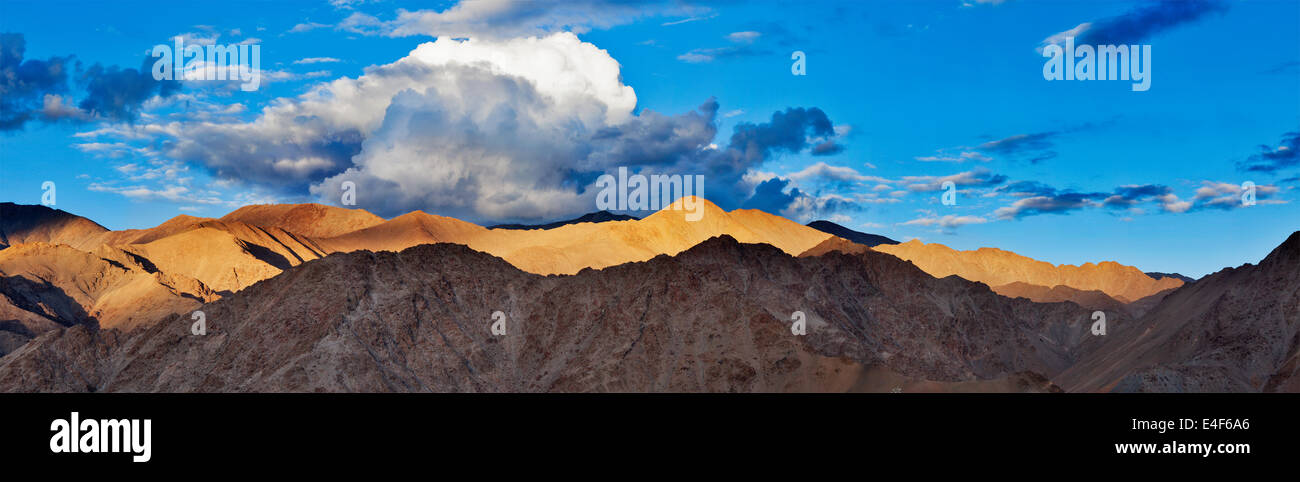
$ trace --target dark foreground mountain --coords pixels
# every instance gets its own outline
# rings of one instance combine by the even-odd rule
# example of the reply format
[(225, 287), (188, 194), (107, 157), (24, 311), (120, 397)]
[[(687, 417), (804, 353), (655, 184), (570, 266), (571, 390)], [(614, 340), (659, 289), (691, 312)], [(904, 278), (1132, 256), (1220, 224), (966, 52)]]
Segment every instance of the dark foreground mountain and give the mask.
[(629, 215), (617, 214), (606, 211), (598, 211), (583, 215), (577, 218), (543, 224), (534, 225), (516, 224), (500, 224), (487, 227), (493, 229), (529, 230), (536, 229), (548, 230), (571, 224), (584, 223), (597, 223), (613, 221), (635, 220), (640, 218)]
[(899, 244), (899, 242), (888, 237), (856, 231), (832, 222), (823, 220), (817, 220), (806, 225), (823, 232), (846, 239), (853, 242), (871, 247), (883, 244)]
[[(188, 312), (129, 332), (80, 326), (49, 331), (0, 360), (0, 391), (889, 391), (1044, 391), (1057, 389), (1048, 381), (1100, 344), (1088, 332), (1090, 312), (1070, 303), (1038, 303), (998, 296), (985, 285), (952, 277), (937, 279), (892, 256), (873, 252), (794, 258), (769, 245), (742, 244), (724, 235), (677, 254), (565, 276), (541, 276), (521, 271), (499, 258), (452, 244), (420, 245), (403, 251), (338, 253), (286, 269), (283, 273), (199, 308), (206, 315), (207, 335), (193, 336)], [(806, 316), (807, 336), (791, 334), (792, 316), (798, 310)], [(505, 336), (491, 333), (495, 310), (505, 314)]]
[(1297, 352), (1300, 347), (1300, 232), (1296, 232), (1258, 264), (1225, 269), (1182, 287), (1171, 293), (1126, 331), (1132, 336), (1109, 338), (1102, 348), (1089, 354), (1059, 378), (1060, 383), (1079, 390), (1182, 392), (1300, 391), (1300, 359)]

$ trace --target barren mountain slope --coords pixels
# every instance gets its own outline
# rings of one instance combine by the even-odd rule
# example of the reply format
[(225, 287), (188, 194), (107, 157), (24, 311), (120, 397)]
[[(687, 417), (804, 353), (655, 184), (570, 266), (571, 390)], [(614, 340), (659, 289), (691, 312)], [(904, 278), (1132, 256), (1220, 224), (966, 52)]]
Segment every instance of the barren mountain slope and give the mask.
[(186, 215), (178, 215), (159, 225), (152, 228), (140, 229), (132, 229), (106, 232), (95, 241), (101, 244), (114, 245), (147, 243), (192, 229), (195, 225), (207, 222), (214, 221), (213, 219)]
[[(201, 308), (207, 314), (208, 336), (189, 335), (190, 318), (179, 316), (128, 334), (79, 327), (47, 333), (0, 361), (0, 389), (14, 391), (830, 391), (881, 389), (903, 385), (918, 390), (960, 390), (978, 387), (1034, 391), (1052, 388), (1045, 378), (1058, 373), (1089, 348), (1088, 312), (1068, 303), (1039, 304), (997, 296), (985, 286), (956, 278), (936, 279), (895, 258), (871, 252), (796, 259), (770, 246), (742, 244), (723, 236), (676, 255), (569, 276), (545, 277), (523, 272), (497, 258), (456, 245), (423, 245), (397, 253), (354, 252), (312, 261)], [(807, 336), (791, 335), (791, 315), (797, 310), (806, 314)], [(494, 337), (489, 329), (497, 309), (505, 313), (508, 335)]]
[(178, 233), (142, 244), (124, 245), (120, 248), (146, 259), (162, 272), (195, 278), (217, 292), (234, 292), (261, 280), (274, 276), (283, 270), (309, 260), (324, 256), (325, 250), (309, 239), (277, 228), (268, 228), (231, 221), (204, 221)]
[[(40, 206), (16, 206), (35, 220), (21, 230), (27, 238), (66, 240), (91, 251), (102, 245), (117, 246), (142, 258), (162, 272), (195, 278), (217, 292), (234, 292), (288, 268), (331, 252), (363, 250), (399, 251), (416, 245), (443, 242), (464, 244), (478, 250), (501, 256), (523, 270), (540, 274), (571, 274), (585, 268), (599, 268), (634, 261), (643, 261), (660, 254), (675, 254), (713, 236), (727, 234), (745, 242), (768, 242), (796, 255), (830, 236), (780, 217), (752, 210), (723, 211), (708, 201), (701, 200), (704, 217), (696, 222), (686, 221), (686, 211), (670, 208), (640, 220), (570, 224), (547, 230), (490, 230), (471, 223), (417, 211), (385, 221), (365, 211), (314, 205), (260, 205), (244, 207), (217, 220), (180, 215), (154, 228), (121, 231), (75, 230), (76, 236), (62, 235), (61, 224), (97, 226), (87, 220)], [(304, 234), (329, 235), (358, 227), (339, 236), (320, 237)]]
[(93, 249), (98, 243), (98, 237), (109, 230), (88, 219), (42, 205), (25, 205), (3, 202), (0, 206), (0, 248), (21, 243), (40, 242), (56, 244), (65, 244), (75, 247)]
[(911, 261), (923, 270), (937, 277), (956, 275), (972, 281), (979, 281), (994, 287), (1019, 282), (1051, 288), (1060, 285), (1084, 291), (1098, 290), (1123, 303), (1128, 303), (1183, 284), (1181, 280), (1174, 278), (1153, 279), (1136, 268), (1112, 262), (1086, 263), (1080, 266), (1066, 265), (1054, 265), (995, 248), (982, 248), (972, 251), (957, 251), (940, 244), (927, 244), (914, 240), (896, 245), (879, 245), (872, 248)]
[(312, 203), (310, 204), (268, 204), (244, 206), (222, 217), (221, 221), (231, 221), (271, 228), (279, 228), (289, 232), (313, 238), (320, 238), (337, 236), (383, 223), (384, 219), (362, 209), (349, 209)]
[(463, 244), (468, 244), (475, 239), (486, 234), (489, 230), (480, 226), (453, 218), (428, 214), (421, 211), (415, 211), (394, 218), (379, 224), (334, 237), (318, 239), (317, 243), (330, 252), (344, 252), (361, 250), (380, 251), (399, 251), (416, 245), (444, 242)]
[[(154, 272), (147, 264), (123, 251), (105, 246), (90, 252), (80, 251), (65, 245), (51, 245), (43, 243), (30, 243), (13, 246), (0, 252), (0, 274), (4, 279), (0, 292), (7, 301), (5, 309), (0, 309), (0, 320), (16, 321), (24, 326), (30, 337), (55, 327), (89, 323), (108, 328), (130, 329), (172, 314), (194, 309), (202, 302), (214, 300), (216, 296), (200, 283), (184, 276)], [(41, 318), (53, 321), (53, 325), (43, 322)], [(29, 313), (17, 313), (13, 307)]]
[(836, 252), (848, 254), (857, 254), (871, 251), (869, 246), (844, 239), (836, 236), (832, 236), (813, 247), (801, 253), (799, 257), (808, 257), (821, 256), (832, 252)]
[(1095, 391), (1100, 390), (1178, 392), (1300, 391), (1296, 350), (1300, 347), (1300, 232), (1296, 232), (1258, 264), (1226, 269), (1205, 277), (1170, 294), (1121, 336), (1109, 337), (1101, 348), (1086, 357), (1060, 377), (1061, 383), (1071, 390)]
[(745, 243), (769, 243), (792, 255), (799, 253), (830, 236), (782, 218), (754, 210), (739, 210), (725, 212), (709, 201), (700, 199), (702, 215), (697, 221), (688, 221), (686, 210), (665, 209), (639, 220), (575, 224), (544, 231), (523, 231), (493, 230), (490, 235), (475, 239), (469, 246), (501, 257), (523, 270), (540, 274), (571, 274), (585, 268), (600, 268), (635, 261), (643, 261), (661, 254), (673, 255), (713, 237), (725, 234)]
[(400, 216), (382, 224), (337, 237), (318, 240), (320, 245), (329, 251), (380, 250), (397, 251), (420, 244), (443, 242), (462, 244), (503, 258), (522, 270), (539, 274), (573, 274), (585, 268), (600, 268), (633, 261), (643, 261), (660, 254), (676, 254), (711, 237), (727, 234), (743, 242), (772, 244), (792, 255), (799, 254), (827, 238), (827, 234), (757, 210), (739, 210), (725, 212), (709, 201), (701, 199), (703, 214), (698, 221), (688, 221), (684, 210), (668, 208), (639, 220), (632, 220), (569, 224), (546, 230), (487, 229), (464, 221), (417, 212)]
[[(1018, 281), (990, 288), (995, 292), (1010, 298), (1024, 298), (1040, 303), (1071, 302), (1090, 309), (1123, 314), (1125, 319), (1132, 319), (1141, 315), (1172, 289), (1144, 298), (1139, 302), (1125, 304), (1098, 290), (1085, 291), (1059, 285), (1052, 287), (1039, 286)], [(833, 237), (804, 252), (800, 256), (820, 256), (830, 252), (859, 253), (871, 250), (866, 245), (855, 243), (839, 237)]]
[(1050, 287), (1029, 284), (1022, 282), (1015, 282), (991, 288), (996, 292), (1007, 297), (1020, 297), (1040, 302), (1054, 302), (1069, 301), (1090, 309), (1119, 311), (1132, 314), (1128, 304), (1123, 303), (1098, 290), (1085, 291), (1061, 285)]

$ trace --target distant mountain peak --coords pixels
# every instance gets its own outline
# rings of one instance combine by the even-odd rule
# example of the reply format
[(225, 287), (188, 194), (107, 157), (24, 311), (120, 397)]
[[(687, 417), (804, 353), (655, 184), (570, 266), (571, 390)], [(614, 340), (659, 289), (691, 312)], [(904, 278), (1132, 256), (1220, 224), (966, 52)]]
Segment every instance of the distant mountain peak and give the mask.
[(872, 247), (883, 244), (899, 244), (899, 242), (888, 237), (856, 231), (827, 220), (817, 220), (806, 225), (809, 227), (860, 244)]
[(79, 246), (90, 244), (91, 240), (107, 232), (107, 228), (89, 219), (43, 205), (29, 205), (4, 202), (0, 204), (0, 247), (26, 242), (37, 242), (58, 243)]
[(1150, 272), (1146, 272), (1145, 274), (1150, 277), (1157, 280), (1165, 278), (1171, 278), (1180, 280), (1186, 283), (1192, 283), (1196, 281), (1195, 279), (1178, 273)]
[(577, 218), (536, 225), (514, 224), (500, 224), (487, 227), (493, 229), (528, 230), (536, 229), (547, 230), (557, 228), (565, 225), (581, 223), (597, 223), (613, 221), (638, 220), (639, 218), (630, 215), (616, 214), (606, 210), (603, 210), (585, 214)]

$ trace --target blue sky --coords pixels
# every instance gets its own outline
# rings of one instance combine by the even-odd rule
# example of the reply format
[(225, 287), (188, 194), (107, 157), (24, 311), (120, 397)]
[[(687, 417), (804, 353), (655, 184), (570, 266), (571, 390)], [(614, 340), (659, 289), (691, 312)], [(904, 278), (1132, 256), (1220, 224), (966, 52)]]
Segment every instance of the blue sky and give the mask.
[[(647, 173), (705, 174), (706, 196), (726, 208), (757, 207), (804, 222), (827, 218), (853, 229), (969, 249), (991, 245), (1050, 262), (1075, 264), (1107, 260), (1196, 276), (1260, 259), (1300, 225), (1300, 166), (1296, 152), (1300, 109), (1300, 3), (1278, 1), (1096, 2), (1027, 1), (805, 2), (484, 2), (428, 4), (384, 0), (345, 2), (226, 2), (207, 6), (178, 2), (4, 2), (0, 14), (8, 82), (0, 123), (1, 199), (38, 204), (43, 181), (56, 182), (58, 207), (117, 229), (150, 227), (179, 214), (217, 217), (247, 202), (336, 202), (341, 181), (357, 182), (358, 206), (388, 217), (417, 208), (479, 222), (550, 221), (595, 210), (589, 186), (595, 176), (621, 165)], [(249, 93), (219, 81), (184, 81), (170, 86), (137, 74), (149, 49), (178, 37), (220, 44), (259, 44), (263, 85)], [(1078, 41), (1151, 45), (1151, 90), (1133, 93), (1128, 81), (1046, 81), (1039, 50), (1050, 37), (1074, 29)], [(942, 180), (954, 180), (960, 189), (955, 207), (940, 203)], [(1246, 180), (1257, 185), (1255, 206), (1233, 202)], [(807, 76), (791, 75), (793, 51), (805, 52)], [(36, 76), (62, 66), (66, 80)]]

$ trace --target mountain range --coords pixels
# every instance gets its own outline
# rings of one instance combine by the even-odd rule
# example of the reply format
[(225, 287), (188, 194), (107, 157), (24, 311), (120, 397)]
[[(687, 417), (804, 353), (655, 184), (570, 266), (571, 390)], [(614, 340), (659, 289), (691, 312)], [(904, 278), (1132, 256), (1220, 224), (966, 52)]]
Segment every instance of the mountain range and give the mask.
[[(966, 252), (911, 240), (902, 244), (823, 221), (806, 226), (756, 210), (726, 211), (704, 200), (704, 219), (687, 222), (682, 211), (667, 209), (638, 220), (600, 214), (526, 229), (490, 228), (418, 211), (386, 220), (364, 211), (311, 204), (246, 206), (218, 219), (179, 216), (154, 228), (113, 232), (85, 218), (42, 206), (0, 205), (0, 390), (31, 391), (1295, 391), (1300, 241), (1295, 234), (1256, 266), (1229, 269), (1192, 282), (1111, 262), (1056, 266), (990, 247)], [(1110, 322), (1106, 336), (1090, 335), (1093, 311), (1101, 310)], [(189, 335), (192, 311), (206, 313), (208, 335)], [(511, 334), (496, 337), (489, 329), (496, 311), (504, 313)], [(791, 318), (797, 310), (806, 316), (807, 336), (791, 334)]]

